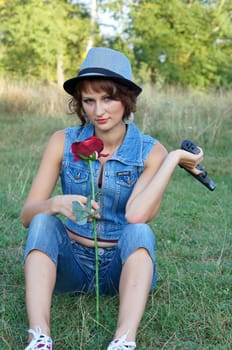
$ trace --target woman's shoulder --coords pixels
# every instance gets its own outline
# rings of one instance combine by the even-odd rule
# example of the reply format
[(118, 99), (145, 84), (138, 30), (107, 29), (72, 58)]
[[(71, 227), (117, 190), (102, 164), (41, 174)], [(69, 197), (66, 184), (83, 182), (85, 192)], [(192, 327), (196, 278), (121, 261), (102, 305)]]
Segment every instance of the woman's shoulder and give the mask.
[(68, 127), (64, 129), (65, 136), (66, 135), (75, 135), (75, 136), (82, 131), (83, 127), (84, 126), (71, 126), (73, 127)]
[(154, 145), (160, 142), (159, 141), (156, 137), (155, 137), (145, 132), (140, 131), (142, 132), (141, 133), (143, 140), (144, 143), (150, 143)]
[(65, 129), (63, 129), (61, 130), (55, 131), (51, 136), (48, 142), (46, 149), (49, 154), (54, 154), (55, 157), (60, 158), (61, 158), (63, 153), (65, 141)]
[(65, 129), (60, 129), (62, 130), (58, 130), (54, 132), (51, 136), (49, 140), (49, 143), (61, 143), (59, 142), (63, 143), (65, 138)]
[(159, 143), (159, 140), (147, 133), (141, 130), (135, 123), (131, 123), (130, 125), (129, 123), (131, 130), (132, 128), (132, 134), (136, 133), (135, 132), (139, 134), (137, 135), (140, 135), (141, 140), (142, 138), (143, 143), (147, 143), (154, 144)]

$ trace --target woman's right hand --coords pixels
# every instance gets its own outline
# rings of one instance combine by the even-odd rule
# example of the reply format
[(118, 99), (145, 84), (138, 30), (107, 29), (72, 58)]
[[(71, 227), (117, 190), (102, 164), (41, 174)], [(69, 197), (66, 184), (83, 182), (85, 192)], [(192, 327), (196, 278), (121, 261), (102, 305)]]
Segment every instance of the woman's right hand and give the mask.
[[(57, 214), (61, 214), (72, 220), (76, 220), (76, 218), (73, 212), (73, 204), (71, 204), (75, 201), (79, 202), (83, 208), (85, 208), (87, 201), (87, 197), (80, 195), (58, 195), (51, 198), (53, 210), (52, 211)], [(99, 208), (99, 204), (95, 201), (91, 201), (92, 206), (92, 210), (98, 210)]]

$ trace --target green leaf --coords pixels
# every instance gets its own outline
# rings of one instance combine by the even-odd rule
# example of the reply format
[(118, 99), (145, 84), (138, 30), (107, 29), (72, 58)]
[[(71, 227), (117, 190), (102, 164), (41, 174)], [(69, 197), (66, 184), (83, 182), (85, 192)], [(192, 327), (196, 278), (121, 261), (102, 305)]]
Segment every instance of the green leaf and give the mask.
[(87, 199), (86, 207), (88, 211), (88, 213), (91, 212), (91, 196), (88, 196)]
[(88, 196), (86, 206), (86, 208), (83, 207), (78, 201), (74, 201), (72, 202), (73, 208), (73, 212), (76, 218), (76, 220), (77, 224), (82, 225), (86, 224), (88, 220), (88, 219), (95, 218), (95, 217), (99, 212), (99, 210), (92, 210), (91, 203), (91, 196)]
[(77, 224), (82, 225), (86, 224), (88, 220), (89, 216), (88, 210), (87, 212), (84, 207), (77, 201), (74, 201), (72, 202), (73, 212), (76, 218)]
[(89, 159), (92, 161), (96, 160), (98, 157), (98, 156), (97, 152), (93, 152), (90, 156)]
[(101, 211), (97, 210), (93, 210), (92, 207), (91, 201), (92, 199), (90, 195), (87, 197), (86, 210), (87, 214), (88, 212), (88, 218), (93, 218)]
[(82, 160), (89, 161), (90, 157), (83, 154), (79, 154), (79, 156)]

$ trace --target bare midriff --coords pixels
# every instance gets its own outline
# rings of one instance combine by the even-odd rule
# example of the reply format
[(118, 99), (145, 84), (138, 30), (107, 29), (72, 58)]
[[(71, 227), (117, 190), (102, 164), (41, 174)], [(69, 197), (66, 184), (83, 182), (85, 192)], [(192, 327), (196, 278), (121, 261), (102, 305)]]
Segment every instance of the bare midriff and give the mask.
[[(90, 239), (74, 233), (72, 232), (66, 227), (67, 232), (70, 238), (71, 239), (82, 245), (92, 248), (94, 247), (94, 240)], [(104, 248), (116, 246), (117, 245), (117, 241), (104, 241), (98, 240), (98, 247)]]

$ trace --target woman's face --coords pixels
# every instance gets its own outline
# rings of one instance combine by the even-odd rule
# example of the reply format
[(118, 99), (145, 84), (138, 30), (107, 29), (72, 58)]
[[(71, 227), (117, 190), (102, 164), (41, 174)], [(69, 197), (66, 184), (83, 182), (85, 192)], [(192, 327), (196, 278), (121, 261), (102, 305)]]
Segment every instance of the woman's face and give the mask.
[(117, 125), (123, 123), (123, 117), (125, 109), (121, 101), (115, 99), (111, 96), (105, 91), (101, 90), (100, 91), (96, 91), (92, 89), (90, 84), (86, 89), (82, 91), (82, 106), (84, 111), (90, 122), (94, 124), (96, 128), (99, 128), (103, 130), (112, 129)]

